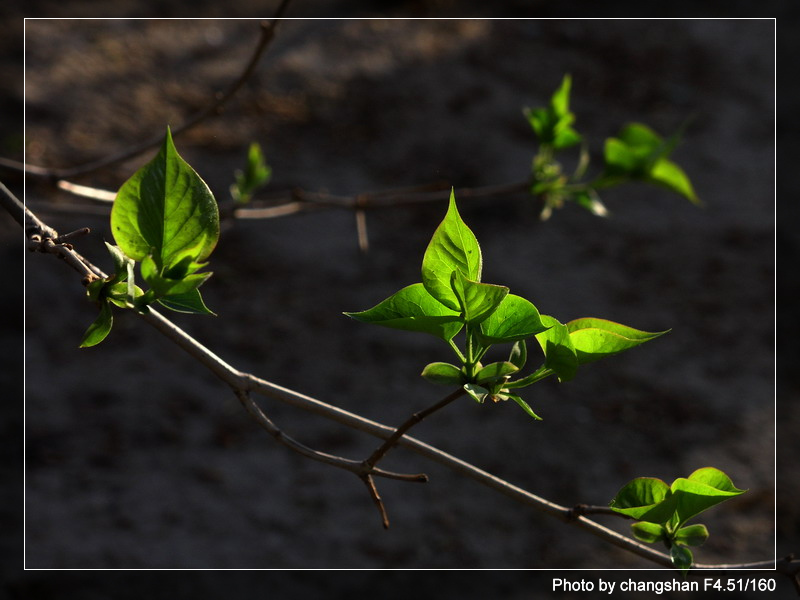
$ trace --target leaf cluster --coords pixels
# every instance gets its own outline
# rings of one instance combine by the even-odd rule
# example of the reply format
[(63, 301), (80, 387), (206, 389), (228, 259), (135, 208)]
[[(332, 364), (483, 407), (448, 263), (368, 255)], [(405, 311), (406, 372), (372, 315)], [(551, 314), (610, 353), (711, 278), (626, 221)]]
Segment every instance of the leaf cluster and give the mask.
[(254, 142), (248, 147), (247, 161), (244, 170), (235, 170), (235, 182), (230, 187), (230, 193), (235, 203), (240, 204), (247, 204), (251, 199), (254, 193), (269, 182), (272, 174), (271, 168), (266, 162), (261, 147), (258, 143)]
[(709, 536), (706, 526), (701, 524), (685, 525), (688, 521), (707, 509), (747, 491), (736, 488), (730, 478), (720, 470), (709, 466), (695, 471), (686, 478), (678, 478), (670, 485), (660, 479), (644, 477), (634, 479), (624, 486), (610, 503), (612, 510), (638, 520), (632, 526), (633, 535), (641, 541), (648, 543), (663, 542), (669, 550), (673, 564), (684, 571), (693, 565), (693, 555), (688, 546), (701, 546)]
[(593, 179), (584, 179), (591, 161), (585, 142), (581, 148), (577, 165), (572, 174), (566, 174), (556, 156), (558, 152), (575, 146), (583, 141), (583, 137), (573, 127), (576, 118), (569, 108), (572, 81), (570, 75), (565, 75), (559, 87), (553, 94), (547, 107), (523, 110), (539, 142), (538, 153), (533, 157), (530, 189), (532, 194), (542, 198), (545, 203), (540, 217), (544, 220), (550, 217), (554, 209), (560, 208), (569, 200), (599, 216), (607, 216), (608, 212), (599, 195), (600, 190), (635, 181), (656, 185), (678, 194), (696, 204), (700, 202), (687, 175), (669, 156), (680, 141), (680, 131), (666, 140), (644, 124), (631, 123), (624, 126), (618, 135), (605, 140), (603, 157), (604, 163), (601, 173)]
[[(109, 333), (113, 324), (111, 305), (143, 311), (156, 302), (173, 311), (200, 314), (214, 314), (205, 306), (198, 288), (211, 276), (211, 272), (200, 272), (217, 243), (219, 235), (219, 216), (216, 200), (205, 182), (178, 154), (168, 128), (162, 147), (156, 157), (138, 170), (119, 188), (111, 214), (111, 230), (117, 245), (106, 244), (114, 263), (115, 271), (111, 276), (91, 282), (87, 289), (88, 299), (100, 305), (100, 314), (84, 334), (81, 347), (93, 346), (101, 342)], [(141, 276), (149, 287), (145, 292), (134, 283), (134, 266), (138, 262)]]
[[(647, 332), (602, 319), (582, 318), (563, 324), (553, 317), (540, 314), (535, 305), (525, 298), (510, 293), (509, 287), (482, 282), (482, 255), (477, 239), (461, 218), (456, 205), (455, 194), (451, 191), (447, 213), (435, 231), (423, 257), (421, 272), (422, 282), (407, 286), (368, 310), (344, 314), (360, 321), (397, 329), (430, 334), (448, 343), (458, 359), (458, 364), (439, 362), (428, 364), (421, 375), (433, 383), (461, 386), (476, 402), (513, 400), (531, 417), (539, 419), (532, 409), (514, 390), (526, 387), (552, 375), (563, 381), (571, 380), (579, 366), (634, 347), (666, 332)], [(528, 360), (527, 340), (535, 339), (544, 354), (544, 362), (528, 376), (519, 377)], [(497, 344), (512, 344), (507, 359), (483, 365), (482, 361), (492, 346)], [(454, 339), (461, 332), (463, 336), (461, 348)]]

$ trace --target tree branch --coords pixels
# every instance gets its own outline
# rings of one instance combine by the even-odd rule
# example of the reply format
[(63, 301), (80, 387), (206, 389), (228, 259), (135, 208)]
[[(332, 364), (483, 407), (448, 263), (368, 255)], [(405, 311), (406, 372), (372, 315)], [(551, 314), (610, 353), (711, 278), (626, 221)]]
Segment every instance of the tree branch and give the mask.
[[(172, 322), (152, 309), (140, 316), (188, 353), (240, 394), (257, 393), (316, 414), (358, 430), (389, 441), (398, 431), (393, 428), (241, 371), (230, 365)], [(407, 435), (396, 438), (396, 445), (402, 446), (513, 499), (582, 529), (607, 542), (661, 566), (673, 567), (668, 555), (614, 531), (581, 515), (576, 515), (573, 509), (554, 503), (493, 475), (440, 449)], [(798, 561), (790, 556), (782, 561), (768, 561), (719, 565), (695, 564), (694, 569), (741, 569), (774, 568), (797, 581)], [(19, 223), (24, 223), (29, 211), (0, 182), (0, 195), (3, 205)], [(102, 271), (75, 253), (78, 258), (96, 275), (105, 277)], [(52, 231), (31, 213), (30, 218)], [(376, 489), (372, 497), (380, 499)], [(266, 421), (259, 417), (259, 422), (264, 425)], [(368, 488), (372, 477), (367, 477)], [(293, 448), (299, 451), (300, 445)]]
[[(276, 28), (282, 15), (288, 6), (290, 0), (284, 0), (276, 12), (276, 17), (269, 21), (261, 21), (260, 26), (260, 36), (255, 48), (240, 74), (228, 87), (225, 91), (215, 93), (212, 100), (208, 105), (176, 127), (172, 129), (172, 135), (176, 136), (194, 127), (208, 118), (221, 113), (225, 104), (238, 92), (252, 75), (259, 61), (274, 37)], [(163, 134), (159, 134), (145, 141), (119, 152), (85, 164), (67, 168), (52, 168), (27, 164), (0, 157), (0, 166), (38, 177), (54, 180), (68, 179), (94, 172), (102, 168), (127, 160), (159, 145), (163, 142)]]

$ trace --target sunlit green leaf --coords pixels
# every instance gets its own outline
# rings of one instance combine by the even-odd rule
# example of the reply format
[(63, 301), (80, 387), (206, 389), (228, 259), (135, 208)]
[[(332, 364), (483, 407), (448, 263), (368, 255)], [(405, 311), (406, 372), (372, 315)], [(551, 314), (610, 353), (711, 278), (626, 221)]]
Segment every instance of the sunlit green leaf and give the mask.
[(215, 247), (219, 234), (219, 220), (217, 204), (207, 185), (187, 163), (178, 155), (168, 128), (164, 142), (157, 156), (139, 170), (123, 184), (118, 193), (112, 210), (111, 221), (112, 232), (119, 248), (130, 258), (140, 261), (151, 254), (159, 268), (171, 266), (176, 258), (189, 247), (195, 249), (194, 260), (200, 261), (206, 258)]
[(648, 332), (639, 330), (607, 320), (594, 318), (582, 318), (567, 322), (566, 327), (569, 332), (571, 343), (575, 350), (579, 365), (595, 361), (607, 356), (627, 350), (667, 333), (667, 331), (657, 332)]
[(271, 168), (266, 164), (263, 153), (259, 144), (254, 142), (249, 145), (246, 169), (243, 171), (237, 170), (235, 174), (236, 183), (231, 186), (231, 193), (235, 202), (242, 204), (248, 203), (254, 192), (268, 182), (271, 176)]
[(422, 283), (417, 283), (404, 288), (372, 308), (361, 312), (343, 313), (348, 316), (362, 322), (375, 324), (396, 329), (429, 333), (446, 341), (452, 339), (464, 325), (459, 313), (446, 307), (429, 294)]
[(537, 334), (536, 338), (544, 353), (545, 357), (544, 367), (553, 371), (561, 382), (572, 380), (578, 368), (578, 360), (567, 327), (554, 318), (546, 315), (541, 315), (541, 324), (549, 328)]
[(701, 203), (698, 198), (688, 177), (681, 167), (666, 158), (660, 158), (654, 165), (649, 173), (648, 180), (654, 183), (662, 186), (675, 192), (696, 204)]
[(422, 371), (421, 376), (427, 380), (437, 384), (450, 385), (462, 385), (464, 382), (464, 376), (460, 368), (452, 364), (441, 362), (435, 362), (427, 365)]
[(483, 403), (489, 394), (489, 390), (481, 386), (472, 383), (468, 383), (463, 386), (468, 395), (478, 402)]
[(466, 279), (460, 271), (456, 270), (451, 274), (451, 287), (456, 296), (466, 322), (473, 324), (480, 323), (493, 313), (509, 292), (509, 288), (502, 286), (474, 282)]
[(451, 278), (453, 271), (458, 271), (467, 279), (474, 282), (480, 282), (482, 267), (481, 251), (475, 236), (462, 220), (457, 209), (454, 192), (451, 191), (449, 207), (445, 217), (435, 231), (423, 257), (422, 268), (422, 283), (429, 294), (451, 309), (460, 310), (459, 302), (451, 286)]
[(678, 521), (680, 525), (709, 508), (730, 498), (740, 495), (746, 491), (736, 488), (728, 476), (720, 470), (710, 467), (706, 467), (696, 471), (687, 478), (676, 479), (671, 486), (672, 493), (676, 497)]
[(524, 113), (541, 144), (551, 146), (556, 150), (568, 148), (580, 142), (582, 138), (572, 127), (576, 117), (569, 109), (569, 103), (571, 88), (571, 79), (570, 75), (565, 75), (559, 87), (552, 96), (548, 108), (525, 109)]
[(505, 392), (501, 394), (501, 397), (509, 398), (515, 401), (528, 415), (537, 420), (542, 420), (521, 397), (517, 395), (512, 393)]
[(479, 384), (485, 384), (500, 380), (509, 375), (514, 373), (519, 370), (515, 365), (509, 362), (496, 362), (487, 365), (481, 368), (476, 375), (476, 382)]
[(661, 524), (666, 523), (672, 516), (675, 511), (676, 503), (669, 486), (663, 481), (657, 478), (641, 477), (632, 480), (621, 489), (610, 503), (610, 507), (615, 511), (629, 516), (638, 520)]
[(480, 330), (481, 339), (486, 343), (492, 344), (497, 343), (512, 342), (529, 338), (547, 329), (548, 325), (544, 323), (541, 316), (535, 306), (524, 298), (509, 293), (502, 300), (495, 310), (481, 323)]
[(80, 345), (81, 348), (91, 347), (100, 343), (109, 333), (113, 324), (113, 316), (111, 308), (107, 301), (102, 301), (100, 305), (100, 313), (93, 323), (89, 326), (84, 335)]
[(211, 315), (216, 316), (216, 314), (205, 305), (199, 290), (197, 288), (178, 294), (173, 294), (163, 297), (158, 300), (160, 304), (169, 309), (174, 311), (183, 313)]

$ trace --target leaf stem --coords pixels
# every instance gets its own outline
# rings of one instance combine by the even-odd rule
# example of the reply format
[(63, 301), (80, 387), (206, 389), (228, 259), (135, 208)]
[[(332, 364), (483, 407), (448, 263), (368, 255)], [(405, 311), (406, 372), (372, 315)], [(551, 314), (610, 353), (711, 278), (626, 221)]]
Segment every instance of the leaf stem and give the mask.
[(449, 345), (458, 357), (462, 363), (466, 363), (466, 359), (464, 355), (460, 350), (453, 340), (452, 338), (448, 340), (447, 340)]

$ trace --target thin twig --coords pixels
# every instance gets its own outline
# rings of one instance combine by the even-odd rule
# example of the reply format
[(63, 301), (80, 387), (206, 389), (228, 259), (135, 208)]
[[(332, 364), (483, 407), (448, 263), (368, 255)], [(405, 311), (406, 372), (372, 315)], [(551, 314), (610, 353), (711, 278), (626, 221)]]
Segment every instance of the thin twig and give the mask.
[[(250, 415), (271, 435), (280, 443), (293, 451), (313, 460), (321, 462), (361, 475), (363, 468), (361, 462), (318, 451), (304, 445), (282, 431), (274, 423), (251, 397), (249, 393), (243, 390), (235, 389), (234, 392)], [(373, 475), (404, 481), (422, 482), (427, 481), (427, 476), (419, 474), (404, 474), (375, 468), (370, 471)]]
[[(225, 104), (238, 92), (252, 75), (260, 59), (270, 43), (274, 38), (275, 30), (280, 19), (276, 18), (271, 21), (260, 22), (260, 35), (255, 49), (239, 75), (224, 92), (214, 94), (212, 101), (204, 108), (170, 131), (174, 137), (194, 127), (208, 118), (221, 113)], [(56, 180), (72, 178), (94, 172), (102, 168), (125, 161), (159, 145), (163, 142), (163, 134), (159, 134), (139, 144), (130, 147), (125, 150), (85, 164), (67, 168), (52, 168), (22, 163), (4, 158), (0, 159), (0, 165), (15, 170), (24, 172), (29, 175)], [(285, 0), (278, 9), (279, 15), (285, 11), (289, 2)]]
[[(153, 309), (140, 316), (233, 388), (242, 392), (255, 392), (322, 416), (350, 427), (386, 440), (391, 438), (397, 431), (390, 427), (241, 371), (231, 366), (194, 338)], [(661, 566), (673, 567), (669, 556), (580, 515), (576, 517), (572, 509), (549, 501), (411, 436), (405, 435), (396, 440), (396, 445), (405, 447), (456, 472), (464, 475), (502, 494), (583, 529), (595, 536)], [(781, 561), (768, 561), (714, 565), (708, 564), (695, 564), (694, 569), (776, 569), (796, 581), (800, 562), (791, 556)], [(0, 183), (0, 197), (5, 208), (21, 223), (26, 222), (20, 207), (27, 211), (17, 199)], [(99, 276), (105, 276), (101, 270), (88, 263), (89, 267)]]
[(373, 468), (397, 442), (404, 435), (414, 426), (422, 421), (428, 416), (450, 404), (453, 401), (465, 393), (464, 388), (459, 388), (435, 404), (422, 411), (413, 414), (401, 425), (397, 428), (391, 436), (384, 441), (364, 462), (366, 466)]

